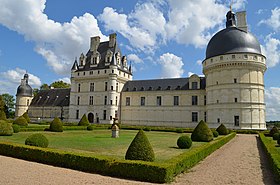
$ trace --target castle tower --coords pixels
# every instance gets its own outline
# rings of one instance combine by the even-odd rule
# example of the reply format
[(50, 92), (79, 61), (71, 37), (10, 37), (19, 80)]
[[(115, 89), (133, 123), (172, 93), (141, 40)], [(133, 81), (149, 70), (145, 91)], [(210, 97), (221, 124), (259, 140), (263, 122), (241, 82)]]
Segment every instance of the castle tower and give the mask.
[(19, 85), (17, 89), (16, 100), (15, 113), (15, 117), (18, 117), (22, 115), (27, 111), (30, 104), (33, 98), (33, 91), (31, 87), (28, 83), (29, 76), (27, 75), (29, 74), (25, 74), (23, 79), (21, 79), (21, 85)]
[(212, 37), (208, 44), (206, 52), (206, 57), (203, 63), (203, 72), (206, 78), (206, 87), (207, 103), (206, 107), (207, 113), (207, 122), (212, 127), (216, 127), (222, 123), (226, 125), (226, 127), (236, 129), (266, 129), (265, 114), (264, 91), (264, 73), (266, 70), (266, 57), (262, 55), (260, 45), (257, 39), (252, 34), (247, 31), (246, 18), (246, 13), (243, 12), (238, 21), (243, 21), (239, 24), (242, 28), (236, 27), (235, 14), (231, 11), (229, 11), (226, 16), (227, 20), (226, 24), (226, 28), (220, 31)]

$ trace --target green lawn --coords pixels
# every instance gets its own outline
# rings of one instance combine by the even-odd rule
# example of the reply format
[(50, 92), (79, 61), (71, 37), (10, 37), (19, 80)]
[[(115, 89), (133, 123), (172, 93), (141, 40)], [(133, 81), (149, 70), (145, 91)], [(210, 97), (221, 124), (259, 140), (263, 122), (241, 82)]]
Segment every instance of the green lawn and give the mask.
[[(55, 148), (67, 151), (72, 151), (85, 153), (86, 152), (94, 153), (97, 155), (102, 155), (111, 156), (115, 158), (124, 159), (125, 154), (128, 147), (138, 131), (132, 130), (120, 130), (120, 138), (111, 138), (111, 130), (94, 130), (92, 131), (65, 131), (61, 133), (47, 132), (22, 132), (16, 133), (12, 136), (0, 136), (0, 141), (11, 142), (15, 143), (24, 144), (26, 138), (30, 135), (34, 133), (42, 133), (48, 138), (49, 142), (49, 148)], [(182, 135), (178, 133), (164, 132), (145, 132), (147, 136), (153, 147), (156, 157), (156, 161), (163, 161), (169, 159), (182, 153), (187, 150), (178, 149), (176, 144), (178, 137)], [(192, 148), (203, 144), (205, 143), (199, 142), (194, 142)]]

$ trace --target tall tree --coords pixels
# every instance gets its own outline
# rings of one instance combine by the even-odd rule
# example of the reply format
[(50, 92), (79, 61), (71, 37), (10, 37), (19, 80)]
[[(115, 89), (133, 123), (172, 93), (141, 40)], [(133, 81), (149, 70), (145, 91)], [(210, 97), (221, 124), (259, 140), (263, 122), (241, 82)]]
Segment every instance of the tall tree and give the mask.
[(44, 84), (40, 86), (40, 90), (48, 90), (49, 89), (49, 85), (48, 84)]
[(5, 107), (5, 101), (4, 103), (3, 98), (0, 94), (0, 120), (6, 120)]
[(1, 95), (4, 103), (5, 103), (4, 110), (7, 118), (12, 118), (14, 117), (15, 109), (15, 100), (14, 96), (11, 95), (7, 93)]
[(65, 82), (61, 81), (56, 81), (50, 84), (50, 86), (54, 88), (70, 88), (71, 85)]

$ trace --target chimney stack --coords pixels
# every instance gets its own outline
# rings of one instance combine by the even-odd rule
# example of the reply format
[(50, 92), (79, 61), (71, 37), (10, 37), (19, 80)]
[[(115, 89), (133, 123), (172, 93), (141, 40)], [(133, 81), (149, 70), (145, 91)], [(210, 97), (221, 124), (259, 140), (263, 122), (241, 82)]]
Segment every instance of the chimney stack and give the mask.
[(109, 47), (111, 48), (115, 46), (116, 42), (116, 38), (117, 34), (115, 33), (111, 34), (109, 36)]
[(96, 51), (97, 50), (100, 43), (100, 37), (98, 36), (94, 37), (91, 37), (90, 50), (91, 51)]
[(246, 17), (246, 11), (240, 11), (242, 12), (238, 12), (236, 13), (237, 19), (237, 28), (238, 28), (244, 31), (248, 32), (247, 22)]

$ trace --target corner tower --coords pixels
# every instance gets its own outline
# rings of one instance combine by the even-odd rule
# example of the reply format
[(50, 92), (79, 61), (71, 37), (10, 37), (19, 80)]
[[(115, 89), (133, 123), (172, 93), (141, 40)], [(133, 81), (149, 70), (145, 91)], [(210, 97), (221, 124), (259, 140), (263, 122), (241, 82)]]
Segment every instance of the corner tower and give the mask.
[[(206, 87), (207, 103), (206, 107), (207, 113), (207, 121), (211, 127), (216, 127), (221, 123), (225, 124), (228, 128), (237, 129), (266, 129), (265, 114), (264, 91), (264, 73), (266, 70), (266, 59), (264, 55), (262, 55), (260, 45), (258, 41), (247, 29), (236, 27), (235, 14), (231, 11), (229, 11), (226, 16), (226, 28), (220, 31), (212, 37), (208, 44), (206, 52), (206, 57), (203, 63), (203, 72), (206, 78)], [(242, 22), (242, 27), (246, 27), (246, 17), (241, 15), (242, 20), (237, 20)]]
[(16, 100), (15, 113), (15, 117), (18, 117), (22, 115), (27, 111), (30, 104), (33, 98), (33, 91), (31, 87), (28, 83), (29, 75), (27, 74), (25, 74), (23, 79), (21, 79), (21, 85), (19, 85), (17, 89)]

